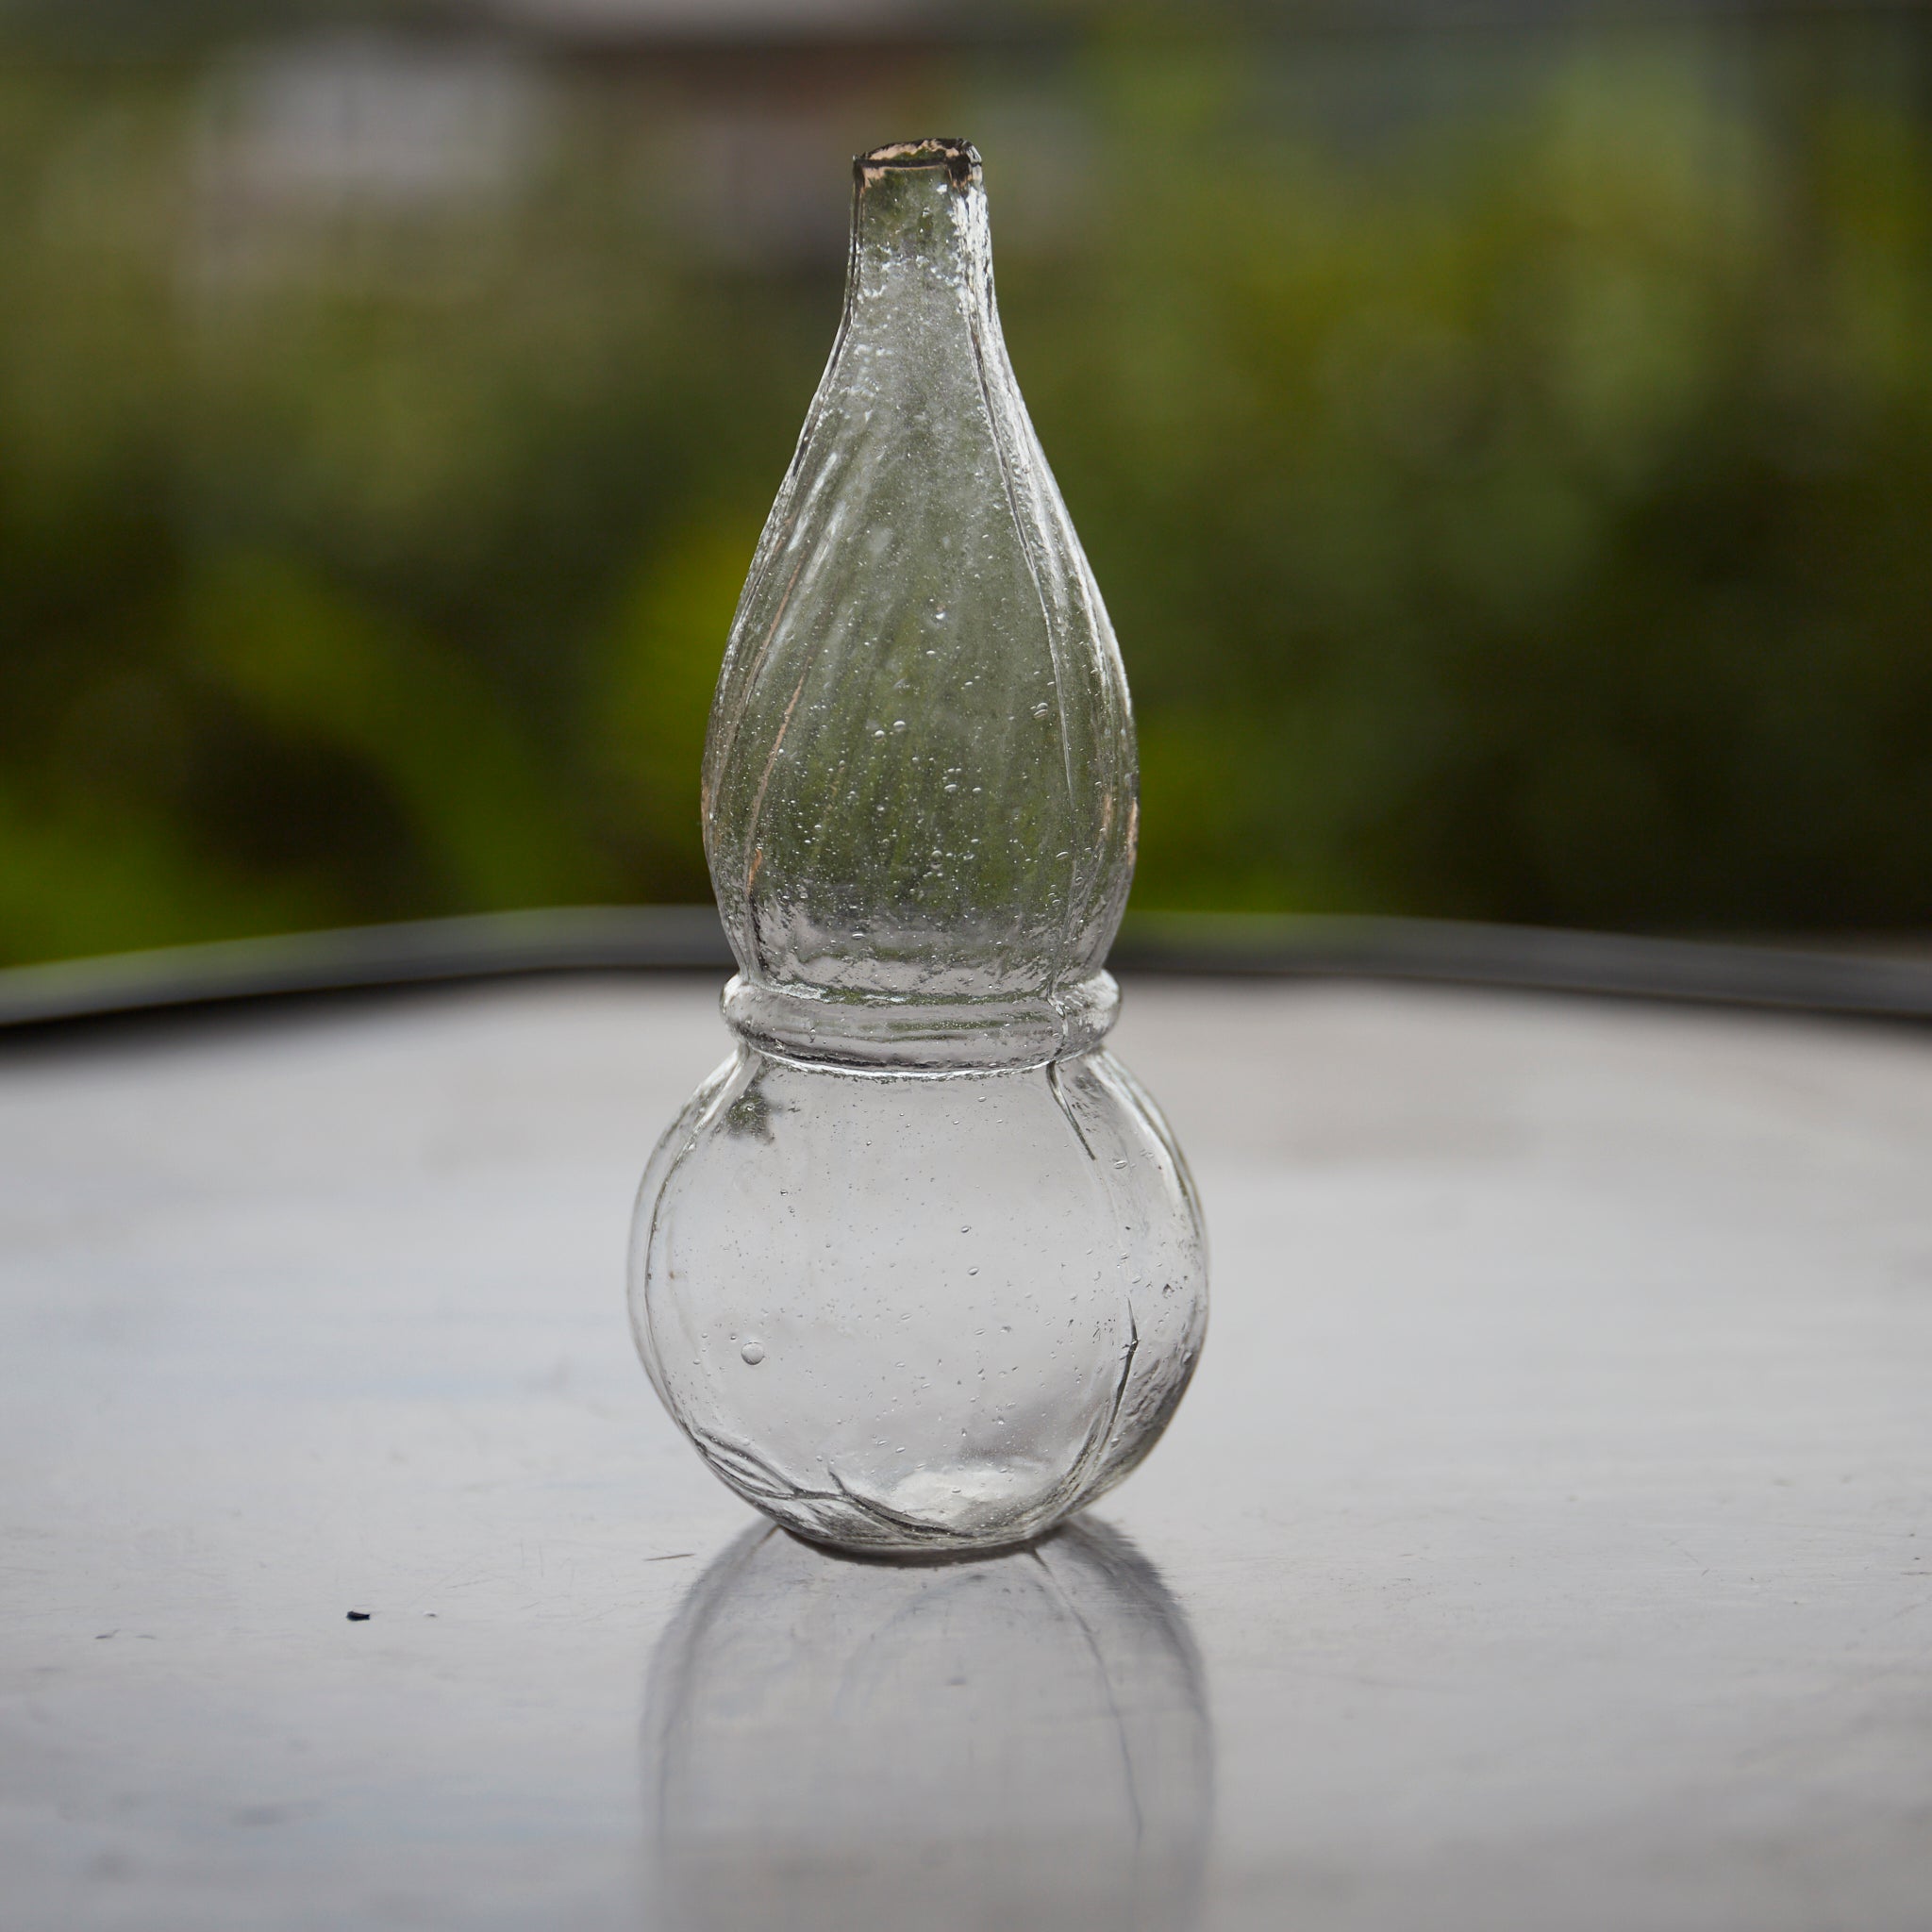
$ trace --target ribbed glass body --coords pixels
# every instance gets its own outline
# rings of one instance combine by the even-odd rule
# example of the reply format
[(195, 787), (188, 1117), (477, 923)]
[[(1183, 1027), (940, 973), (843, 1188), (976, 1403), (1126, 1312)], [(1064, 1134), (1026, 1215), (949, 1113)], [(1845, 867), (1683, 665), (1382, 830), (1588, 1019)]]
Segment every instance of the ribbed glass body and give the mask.
[(1103, 963), (1128, 892), (1137, 824), (1135, 756), (1125, 677), (1104, 606), (1020, 396), (999, 330), (979, 157), (963, 142), (922, 141), (859, 158), (846, 303), (836, 344), (753, 563), (727, 645), (704, 765), (703, 815), (712, 882), (740, 969), (724, 1000), (741, 1046), (660, 1142), (640, 1196), (631, 1298), (640, 1348), (661, 1396), (720, 1476), (784, 1523), (825, 1541), (874, 1547), (994, 1544), (1035, 1534), (1123, 1474), (1151, 1445), (1188, 1381), (1205, 1327), (1205, 1260), (1198, 1211), (1182, 1160), (1157, 1111), (1100, 1045), (1118, 1003)]

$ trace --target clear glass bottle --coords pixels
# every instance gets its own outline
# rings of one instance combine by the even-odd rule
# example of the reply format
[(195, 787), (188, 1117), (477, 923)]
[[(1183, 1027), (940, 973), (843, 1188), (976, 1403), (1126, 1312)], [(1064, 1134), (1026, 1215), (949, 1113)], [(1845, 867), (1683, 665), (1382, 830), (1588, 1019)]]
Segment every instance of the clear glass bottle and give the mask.
[(1206, 1262), (1199, 1209), (1184, 1162), (1153, 1104), (1101, 1045), (1119, 1001), (1103, 963), (1129, 890), (1137, 824), (1135, 752), (1125, 678), (1103, 604), (1013, 380), (996, 314), (979, 156), (957, 140), (880, 148), (858, 159), (847, 299), (836, 343), (751, 568), (728, 642), (706, 750), (702, 808), (711, 878), (739, 968), (723, 1001), (739, 1046), (669, 1128), (644, 1174), (632, 1238), (631, 1310), (640, 1351), (658, 1394), (718, 1475), (799, 1534), (847, 1547), (932, 1549), (1004, 1545), (1040, 1533), (1121, 1478), (1150, 1450), (1187, 1387), (1206, 1329)]

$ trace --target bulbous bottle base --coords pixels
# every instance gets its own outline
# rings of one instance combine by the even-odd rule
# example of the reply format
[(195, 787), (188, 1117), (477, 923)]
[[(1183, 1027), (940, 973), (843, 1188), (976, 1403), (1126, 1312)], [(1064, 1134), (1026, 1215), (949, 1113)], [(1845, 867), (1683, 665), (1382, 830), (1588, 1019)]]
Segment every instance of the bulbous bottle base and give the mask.
[(657, 1149), (641, 1190), (631, 1247), (630, 1307), (640, 1352), (661, 1398), (713, 1471), (743, 1498), (805, 1538), (854, 1550), (989, 1550), (1037, 1537), (1116, 1483), (1152, 1448), (1188, 1385), (1206, 1330), (1206, 1265), (1199, 1211), (1183, 1163), (1158, 1112), (1118, 1062), (1102, 1051), (1020, 1070), (893, 1074), (808, 1065), (742, 1046), (698, 1091)]

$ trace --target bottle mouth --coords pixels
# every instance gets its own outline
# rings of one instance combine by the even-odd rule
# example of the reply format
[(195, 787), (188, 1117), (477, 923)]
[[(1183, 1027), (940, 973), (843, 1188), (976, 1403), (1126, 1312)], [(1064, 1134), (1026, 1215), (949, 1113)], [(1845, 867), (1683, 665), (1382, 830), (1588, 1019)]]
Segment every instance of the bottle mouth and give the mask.
[(861, 187), (898, 172), (943, 169), (955, 186), (965, 187), (978, 183), (981, 177), (981, 158), (972, 142), (958, 138), (926, 138), (883, 145), (854, 158), (855, 175)]

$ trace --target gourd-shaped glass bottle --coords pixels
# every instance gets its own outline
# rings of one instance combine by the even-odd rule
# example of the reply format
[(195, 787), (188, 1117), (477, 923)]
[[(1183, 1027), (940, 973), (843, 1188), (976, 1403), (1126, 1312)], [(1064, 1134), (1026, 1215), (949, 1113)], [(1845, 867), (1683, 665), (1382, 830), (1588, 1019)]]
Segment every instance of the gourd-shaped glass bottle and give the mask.
[(630, 1306), (639, 1347), (658, 1392), (715, 1473), (754, 1505), (808, 1538), (863, 1549), (993, 1547), (1038, 1534), (1121, 1478), (1151, 1449), (1187, 1386), (1206, 1330), (1205, 1240), (1188, 1171), (1158, 1112), (1102, 1044), (1119, 998), (1104, 964), (1130, 884), (1137, 818), (1135, 752), (1124, 675), (1106, 611), (1012, 378), (997, 320), (979, 157), (969, 143), (924, 140), (858, 158), (848, 287), (841, 330), (752, 565), (730, 636), (707, 741), (702, 806), (711, 878), (739, 969), (723, 1000), (739, 1045), (667, 1131), (643, 1175), (632, 1240)]

